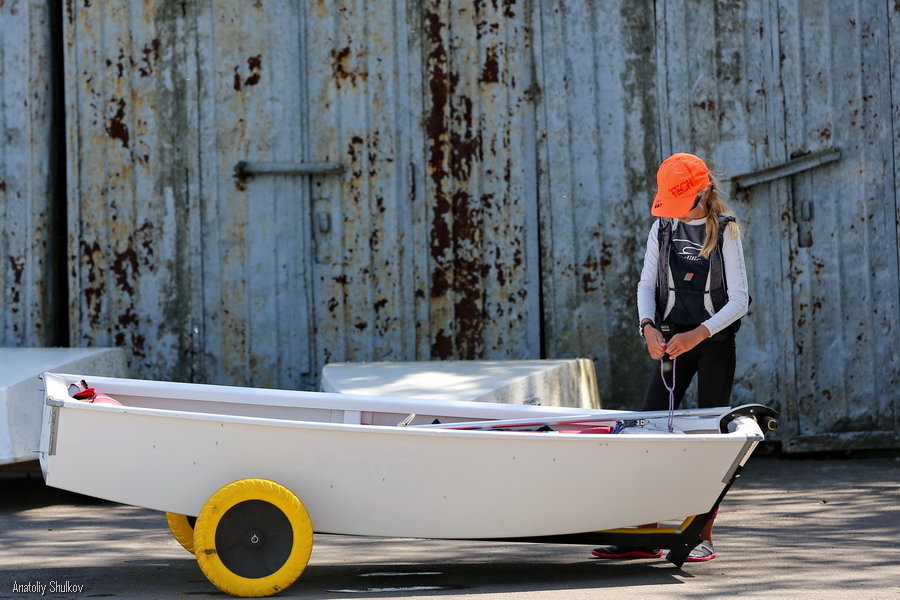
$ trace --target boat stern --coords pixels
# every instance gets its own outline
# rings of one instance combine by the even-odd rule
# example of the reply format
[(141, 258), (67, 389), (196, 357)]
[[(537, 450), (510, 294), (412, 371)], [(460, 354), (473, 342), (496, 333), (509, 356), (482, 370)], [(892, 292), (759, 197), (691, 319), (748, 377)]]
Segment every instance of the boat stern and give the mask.
[(58, 429), (59, 410), (63, 405), (67, 393), (65, 380), (60, 376), (49, 372), (45, 372), (39, 376), (43, 383), (43, 399), (39, 448), (38, 452), (41, 469), (45, 481), (49, 483), (48, 478), (51, 457), (55, 454)]

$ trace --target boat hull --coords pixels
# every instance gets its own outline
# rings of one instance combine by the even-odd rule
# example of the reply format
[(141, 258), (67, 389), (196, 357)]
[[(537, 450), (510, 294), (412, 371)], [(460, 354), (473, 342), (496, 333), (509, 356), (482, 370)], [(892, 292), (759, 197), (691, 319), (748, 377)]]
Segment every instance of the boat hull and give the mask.
[[(762, 436), (759, 428), (744, 418), (733, 433), (636, 433), (608, 435), (438, 429), (308, 421), (133, 406), (90, 405), (62, 396), (65, 381), (45, 373), (47, 391), (41, 460), (48, 485), (121, 503), (195, 516), (209, 497), (227, 483), (246, 478), (270, 479), (290, 489), (306, 506), (316, 532), (357, 535), (470, 539), (530, 537), (576, 533), (682, 518), (708, 511)], [(327, 400), (340, 403), (339, 394)]]

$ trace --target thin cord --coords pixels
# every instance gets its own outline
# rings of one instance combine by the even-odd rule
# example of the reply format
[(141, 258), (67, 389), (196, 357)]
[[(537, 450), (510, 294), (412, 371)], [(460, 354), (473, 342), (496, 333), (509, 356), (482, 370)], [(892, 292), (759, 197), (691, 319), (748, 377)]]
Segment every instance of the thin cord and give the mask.
[(668, 384), (665, 377), (664, 364), (664, 359), (660, 357), (660, 372), (663, 383), (669, 394), (668, 430), (670, 433), (674, 431), (673, 424), (674, 414), (675, 396), (674, 392), (676, 381), (675, 367), (677, 358), (672, 358), (671, 362), (672, 368), (672, 383), (671, 388)]

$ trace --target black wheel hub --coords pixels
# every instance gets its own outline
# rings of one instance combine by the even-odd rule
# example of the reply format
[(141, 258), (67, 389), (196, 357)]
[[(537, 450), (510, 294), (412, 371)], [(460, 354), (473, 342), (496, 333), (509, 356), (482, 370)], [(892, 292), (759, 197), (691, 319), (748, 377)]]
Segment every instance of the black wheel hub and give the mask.
[(260, 549), (265, 543), (265, 537), (262, 531), (258, 529), (250, 529), (246, 534), (245, 547), (252, 549)]
[(293, 545), (293, 530), (288, 517), (276, 506), (268, 502), (257, 500), (248, 500), (237, 504), (223, 514), (216, 528), (215, 542), (218, 555), (224, 566), (237, 575), (248, 578), (261, 578), (273, 574), (284, 565), (290, 555)]

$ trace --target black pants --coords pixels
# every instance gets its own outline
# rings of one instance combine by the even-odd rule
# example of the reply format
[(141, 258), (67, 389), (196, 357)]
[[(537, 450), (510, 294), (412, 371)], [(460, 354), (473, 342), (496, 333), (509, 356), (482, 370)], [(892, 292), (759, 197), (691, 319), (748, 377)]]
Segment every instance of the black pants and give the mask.
[[(734, 334), (720, 341), (705, 340), (689, 351), (679, 356), (675, 362), (675, 407), (678, 408), (695, 374), (698, 378), (698, 408), (709, 408), (729, 405), (736, 363)], [(655, 361), (646, 392), (642, 410), (648, 411), (669, 410), (669, 392), (664, 385), (672, 385), (671, 359), (664, 358), (665, 384), (661, 376), (659, 361)]]

